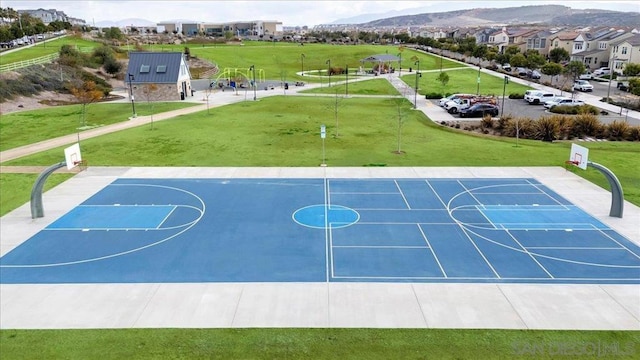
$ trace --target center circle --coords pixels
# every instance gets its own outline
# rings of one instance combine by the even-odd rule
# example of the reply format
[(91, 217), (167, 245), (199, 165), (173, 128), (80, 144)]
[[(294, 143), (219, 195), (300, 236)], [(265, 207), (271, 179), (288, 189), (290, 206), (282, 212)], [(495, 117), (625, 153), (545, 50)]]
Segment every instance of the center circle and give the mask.
[(333, 229), (346, 227), (354, 224), (359, 221), (360, 216), (358, 212), (350, 208), (338, 205), (330, 205), (321, 204), (317, 205), (312, 205), (298, 209), (293, 213), (292, 217), (295, 222), (303, 226), (320, 229), (331, 228)]

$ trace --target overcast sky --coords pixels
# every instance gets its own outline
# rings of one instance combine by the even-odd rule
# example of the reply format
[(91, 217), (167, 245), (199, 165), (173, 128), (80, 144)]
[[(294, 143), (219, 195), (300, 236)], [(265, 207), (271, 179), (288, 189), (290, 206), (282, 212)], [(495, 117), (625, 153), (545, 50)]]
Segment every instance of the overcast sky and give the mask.
[(640, 12), (640, 1), (618, 1), (614, 0), (594, 1), (585, 0), (581, 1), (566, 0), (562, 1), (380, 1), (373, 0), (365, 1), (276, 1), (262, 0), (246, 1), (228, 0), (224, 1), (134, 0), (100, 0), (88, 1), (72, 0), (40, 1), (18, 0), (2, 0), (0, 7), (10, 7), (16, 10), (45, 8), (64, 11), (68, 16), (83, 19), (89, 24), (107, 21), (117, 21), (134, 18), (157, 22), (171, 20), (188, 20), (208, 22), (221, 22), (259, 20), (279, 20), (286, 26), (327, 24), (337, 20), (364, 14), (386, 13), (394, 10), (419, 9), (416, 13), (448, 11), (475, 8), (491, 8), (547, 4), (560, 4), (578, 9), (592, 8), (622, 11), (631, 11)]

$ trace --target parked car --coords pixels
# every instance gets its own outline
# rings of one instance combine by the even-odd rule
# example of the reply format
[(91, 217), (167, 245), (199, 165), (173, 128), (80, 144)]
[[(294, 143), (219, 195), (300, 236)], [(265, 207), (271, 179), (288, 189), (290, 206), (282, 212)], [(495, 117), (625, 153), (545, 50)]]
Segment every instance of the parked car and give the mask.
[(499, 114), (499, 110), (498, 106), (490, 104), (482, 103), (477, 103), (469, 107), (461, 109), (459, 113), (460, 117), (483, 117), (487, 115), (494, 117)]
[(593, 78), (593, 74), (589, 71), (587, 71), (579, 76), (579, 79), (582, 80), (592, 80)]
[(580, 106), (585, 105), (584, 101), (570, 98), (561, 98), (554, 101), (549, 101), (545, 102), (544, 107), (548, 109), (552, 109), (553, 107), (560, 106)]
[(528, 69), (522, 67), (518, 67), (517, 69), (516, 67), (516, 71), (519, 76), (526, 76), (527, 74)]
[(617, 89), (628, 92), (630, 91), (630, 87), (629, 82), (623, 81), (621, 81), (617, 83)]
[(461, 96), (473, 96), (470, 94), (452, 94), (439, 100), (439, 106), (444, 107), (447, 102), (450, 101), (451, 101)]
[(547, 101), (555, 97), (555, 94), (551, 92), (540, 90), (527, 90), (524, 96), (524, 100), (531, 104), (535, 105), (538, 104), (542, 104)]
[(508, 63), (506, 63), (502, 65), (502, 69), (508, 72), (511, 72), (512, 69), (510, 64)]
[(594, 77), (595, 76), (599, 76), (606, 75), (611, 73), (611, 69), (607, 67), (602, 67), (597, 69), (593, 72)]
[(541, 74), (539, 71), (535, 70), (528, 70), (527, 72), (527, 76), (532, 79), (539, 79), (541, 78)]
[(593, 85), (591, 84), (586, 80), (576, 80), (573, 85), (572, 89), (581, 91), (585, 92), (589, 92), (593, 91)]

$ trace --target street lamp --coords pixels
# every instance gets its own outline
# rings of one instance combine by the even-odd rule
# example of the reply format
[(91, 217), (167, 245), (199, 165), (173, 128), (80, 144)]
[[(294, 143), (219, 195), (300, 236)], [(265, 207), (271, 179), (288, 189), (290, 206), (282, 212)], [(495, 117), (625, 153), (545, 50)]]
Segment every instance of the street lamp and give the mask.
[(618, 58), (615, 56), (611, 59), (611, 63), (609, 65), (609, 69), (610, 69), (608, 86), (607, 97), (606, 99), (607, 103), (610, 103), (610, 94), (611, 84), (613, 76), (615, 61)]
[(509, 82), (509, 78), (508, 76), (504, 76), (503, 92), (502, 99), (501, 110), (500, 114), (502, 118), (504, 111), (504, 105), (506, 89), (506, 86)]
[(257, 97), (256, 88), (257, 87), (256, 80), (255, 69), (255, 65), (251, 65), (249, 70), (252, 70), (252, 75), (253, 85), (254, 95), (253, 99), (255, 102)]
[(130, 73), (129, 72), (128, 76), (130, 92), (130, 96), (132, 105), (132, 109), (133, 117), (134, 119), (136, 116), (135, 105), (134, 100), (134, 96), (132, 86), (132, 82), (134, 79), (134, 75)]
[(477, 84), (477, 95), (479, 95), (480, 80), (481, 66), (480, 59), (478, 63), (478, 67)]
[(329, 58), (326, 62), (326, 64), (328, 64), (329, 83), (328, 85), (330, 88), (331, 84), (331, 72), (332, 74), (331, 67), (331, 61)]
[(399, 71), (398, 76), (401, 76), (402, 64), (402, 53), (401, 51), (398, 55), (399, 59)]
[(303, 52), (301, 55), (301, 64), (302, 62), (301, 71), (302, 69), (301, 73), (301, 76), (304, 76), (304, 63), (305, 55)]
[(414, 109), (417, 109), (417, 103), (418, 83), (418, 78), (421, 77), (420, 68), (420, 61), (418, 60), (419, 61), (415, 61), (414, 65), (418, 66), (417, 67), (415, 79), (415, 84), (414, 103)]

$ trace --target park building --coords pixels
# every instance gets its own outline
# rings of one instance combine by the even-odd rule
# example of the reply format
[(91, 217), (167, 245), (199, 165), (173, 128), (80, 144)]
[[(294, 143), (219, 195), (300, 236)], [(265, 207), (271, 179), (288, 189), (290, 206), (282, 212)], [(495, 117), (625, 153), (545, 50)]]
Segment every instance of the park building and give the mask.
[(235, 37), (252, 39), (273, 38), (280, 37), (283, 33), (283, 26), (282, 22), (274, 20), (256, 20), (252, 21), (245, 21), (218, 23), (194, 22), (163, 22), (157, 24), (158, 32), (181, 33), (187, 36), (192, 36), (201, 35), (217, 37), (223, 37), (229, 34)]

